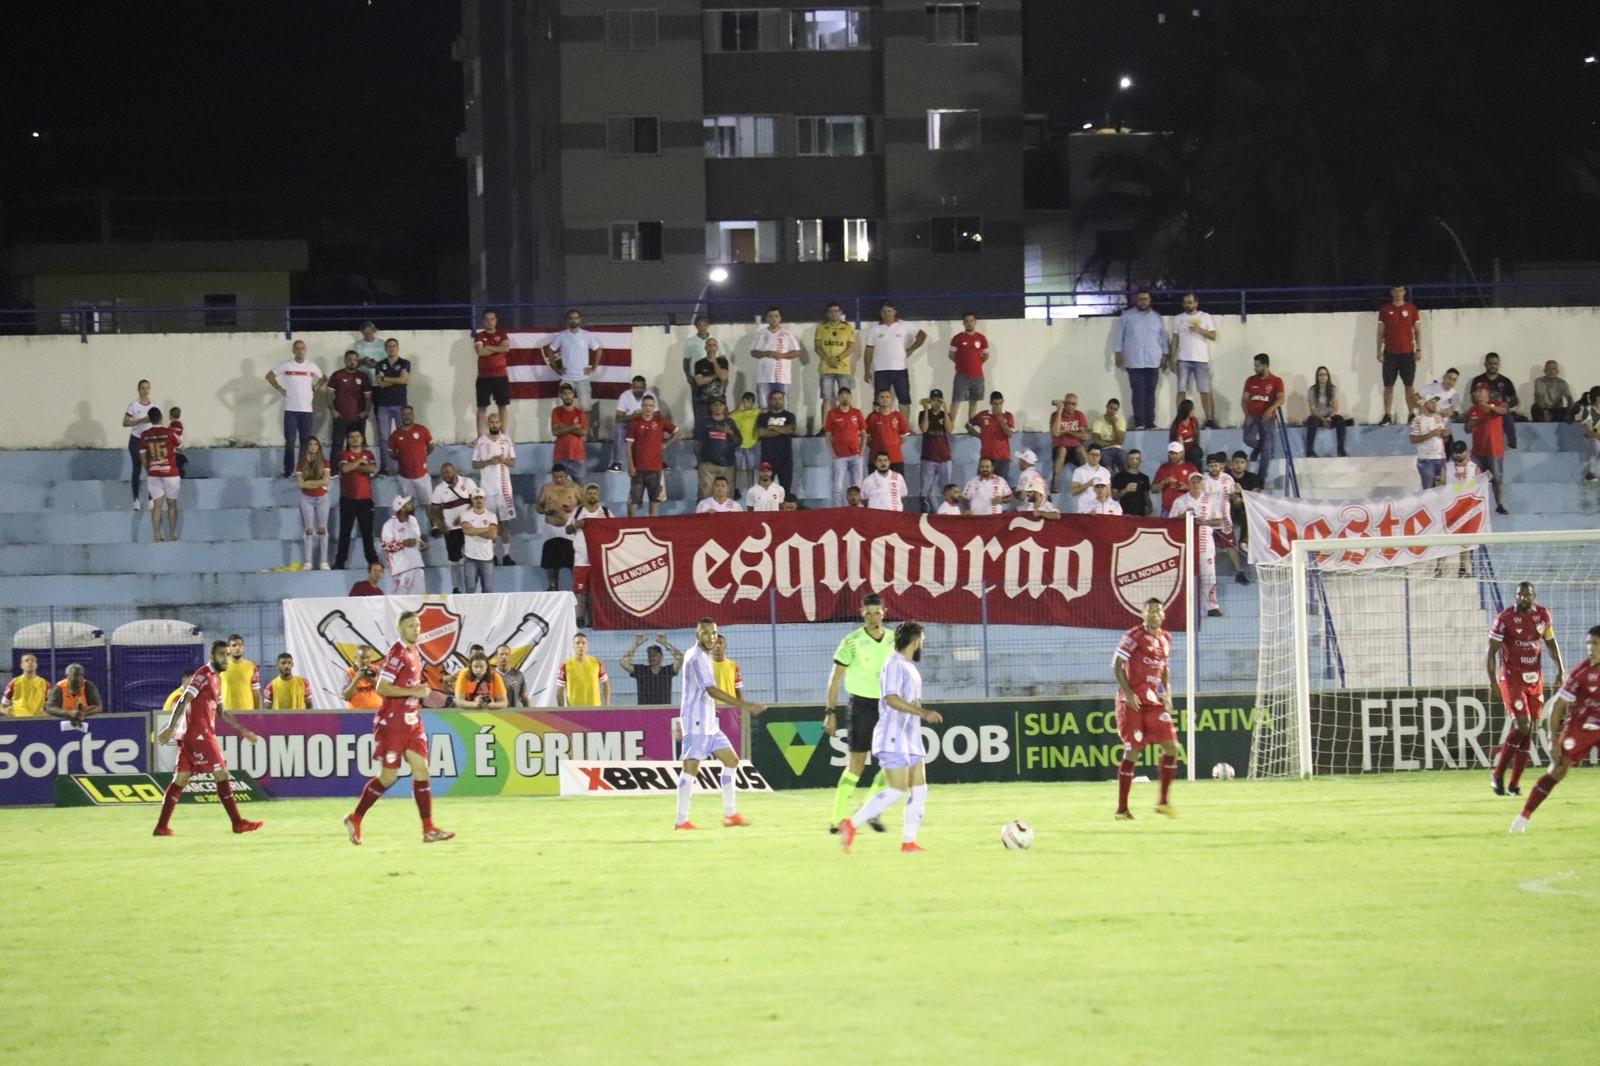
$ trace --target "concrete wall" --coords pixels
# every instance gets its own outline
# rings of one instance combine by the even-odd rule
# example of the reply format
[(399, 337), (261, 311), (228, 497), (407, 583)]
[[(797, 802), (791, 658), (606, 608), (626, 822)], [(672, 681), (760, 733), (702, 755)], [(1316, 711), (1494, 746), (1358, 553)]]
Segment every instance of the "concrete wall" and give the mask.
[[(97, 335), (87, 345), (70, 336), (0, 338), (0, 364), (7, 370), (9, 417), (0, 420), (0, 448), (125, 447), (121, 416), (141, 376), (152, 380), (157, 403), (182, 405), (188, 441), (193, 446), (281, 441), (280, 399), (264, 382), (264, 373), (288, 355), (289, 344), (280, 333), (216, 334)], [(1295, 397), (1287, 407), (1291, 421), (1304, 416), (1303, 396), (1318, 365), (1328, 365), (1344, 395), (1344, 410), (1364, 423), (1381, 416), (1381, 378), (1374, 352), (1375, 315), (1352, 313), (1310, 315), (1254, 315), (1246, 322), (1224, 316), (1214, 362), (1219, 420), (1237, 424), (1240, 389), (1255, 352), (1267, 351)], [(1532, 383), (1546, 358), (1557, 358), (1575, 391), (1600, 383), (1595, 337), (1600, 336), (1600, 308), (1520, 308), (1423, 312), (1425, 355), (1418, 382), (1432, 379), (1452, 364), (1469, 377), (1480, 370), (1484, 352), (1499, 351), (1507, 373), (1530, 403)], [(1128, 400), (1125, 378), (1112, 369), (1111, 318), (1011, 320), (980, 322), (994, 349), (988, 384), (1005, 392), (1023, 430), (1047, 428), (1050, 398), (1075, 390), (1086, 408), (1096, 410), (1113, 394)], [(442, 440), (467, 441), (473, 430), (473, 358), (465, 332), (392, 332), (414, 367), (411, 397), (421, 420)], [(681, 342), (690, 331), (644, 327), (634, 331), (635, 365), (658, 386), (669, 411), (685, 413), (687, 388), (681, 370)], [(912, 360), (912, 385), (919, 396), (935, 385), (949, 389), (951, 370), (944, 349), (958, 322), (925, 322), (930, 344)], [(756, 331), (753, 323), (721, 325), (715, 331), (735, 355), (736, 387), (753, 387), (754, 367), (746, 354)], [(312, 358), (327, 372), (337, 367), (354, 333), (304, 333)], [(547, 439), (547, 403), (522, 402), (514, 407), (513, 430), (518, 440)], [(820, 422), (815, 358), (799, 369), (798, 409)], [(1173, 378), (1164, 377), (1157, 413), (1166, 420), (1173, 412)], [(798, 330), (809, 345), (811, 326), (803, 323)], [(801, 308), (791, 308), (789, 318), (798, 323)]]

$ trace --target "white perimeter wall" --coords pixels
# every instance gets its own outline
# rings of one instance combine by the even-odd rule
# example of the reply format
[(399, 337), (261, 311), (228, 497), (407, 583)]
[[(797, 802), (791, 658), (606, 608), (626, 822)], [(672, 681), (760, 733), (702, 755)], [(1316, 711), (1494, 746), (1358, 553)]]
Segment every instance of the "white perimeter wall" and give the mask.
[[(119, 422), (140, 378), (152, 379), (156, 403), (181, 406), (189, 445), (281, 443), (281, 405), (263, 376), (290, 352), (281, 333), (94, 336), (86, 345), (74, 337), (0, 337), (0, 359), (7, 384), (6, 416), (0, 419), (0, 448), (125, 447), (126, 434)], [(1352, 313), (1222, 317), (1213, 361), (1219, 421), (1237, 424), (1239, 392), (1254, 353), (1268, 351), (1294, 397), (1286, 409), (1292, 421), (1304, 415), (1304, 394), (1318, 365), (1328, 365), (1344, 395), (1343, 410), (1365, 423), (1381, 416), (1381, 377), (1375, 354), (1376, 314)], [(1515, 308), (1423, 312), (1425, 359), (1419, 371), (1419, 385), (1454, 364), (1468, 378), (1480, 370), (1484, 352), (1497, 351), (1527, 405), (1545, 358), (1557, 358), (1575, 392), (1600, 383), (1600, 309)], [(1114, 372), (1110, 342), (1114, 318), (1078, 318), (1047, 324), (1036, 319), (981, 322), (993, 350), (987, 384), (1003, 391), (1024, 430), (1047, 430), (1050, 399), (1074, 390), (1085, 408), (1096, 411), (1110, 395), (1120, 396), (1129, 414), (1126, 377)], [(443, 441), (467, 441), (474, 431), (474, 359), (468, 335), (454, 331), (381, 333), (398, 338), (413, 367), (410, 397), (420, 419)], [(691, 331), (641, 327), (634, 334), (635, 361), (675, 415), (687, 412), (687, 385), (681, 371), (682, 341)], [(952, 370), (944, 349), (959, 322), (922, 323), (930, 343), (912, 359), (912, 387), (919, 397), (936, 385), (949, 390)], [(714, 331), (734, 354), (737, 389), (753, 389), (754, 369), (747, 355), (755, 325), (720, 325)], [(356, 333), (298, 333), (326, 373), (342, 365), (342, 354)], [(547, 402), (513, 404), (512, 430), (518, 440), (547, 440)], [(820, 424), (815, 357), (801, 366), (790, 394)], [(1173, 377), (1164, 375), (1157, 408), (1163, 421), (1173, 417)], [(798, 331), (809, 346), (812, 328), (806, 323)]]

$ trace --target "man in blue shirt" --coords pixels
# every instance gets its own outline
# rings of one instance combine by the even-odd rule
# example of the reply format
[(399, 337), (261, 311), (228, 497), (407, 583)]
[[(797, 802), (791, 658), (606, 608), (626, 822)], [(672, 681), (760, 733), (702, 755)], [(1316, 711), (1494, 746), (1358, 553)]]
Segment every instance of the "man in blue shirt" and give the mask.
[(1155, 397), (1160, 371), (1170, 343), (1170, 334), (1163, 316), (1152, 308), (1150, 294), (1142, 289), (1135, 296), (1134, 306), (1121, 314), (1113, 336), (1116, 366), (1127, 371), (1132, 392), (1133, 430), (1147, 430), (1156, 428)]

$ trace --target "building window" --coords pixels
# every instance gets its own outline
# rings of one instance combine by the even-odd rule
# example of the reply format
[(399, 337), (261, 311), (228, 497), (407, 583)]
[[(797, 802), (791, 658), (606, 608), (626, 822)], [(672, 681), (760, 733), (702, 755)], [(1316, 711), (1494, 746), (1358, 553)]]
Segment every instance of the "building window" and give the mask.
[(660, 261), (662, 257), (662, 243), (663, 223), (659, 221), (639, 221), (635, 222), (619, 222), (610, 224), (610, 252), (612, 261), (627, 262)]
[(980, 112), (976, 110), (928, 110), (927, 115), (928, 149), (933, 150), (973, 150), (979, 148), (981, 143), (980, 124)]
[(979, 43), (977, 20), (980, 5), (976, 3), (944, 3), (926, 5), (928, 43), (939, 45), (974, 45)]
[(654, 8), (631, 8), (606, 11), (605, 42), (607, 50), (618, 51), (655, 49), (658, 43), (657, 12)]
[(930, 218), (930, 251), (935, 254), (976, 254), (980, 252), (982, 243), (981, 218), (974, 216), (947, 216)]
[(843, 50), (872, 47), (870, 11), (862, 9), (798, 9), (791, 11), (791, 36), (794, 50)]
[(865, 116), (797, 116), (797, 153), (802, 156), (863, 156), (874, 151), (871, 121)]
[(659, 121), (656, 116), (624, 116), (607, 118), (607, 153), (613, 156), (642, 155), (656, 155), (660, 152)]
[(778, 223), (770, 221), (714, 221), (706, 223), (706, 256), (708, 262), (729, 264), (778, 262)]
[(871, 259), (877, 246), (876, 235), (877, 225), (875, 221), (855, 218), (796, 219), (796, 260), (802, 262), (865, 262)]
[(236, 294), (205, 294), (203, 298), (205, 328), (233, 329), (238, 325), (238, 298)]
[(704, 49), (708, 52), (742, 52), (783, 49), (786, 45), (784, 34), (784, 10), (780, 8), (711, 9), (704, 13)]
[(744, 158), (774, 156), (776, 121), (773, 116), (708, 116), (703, 119), (706, 158)]

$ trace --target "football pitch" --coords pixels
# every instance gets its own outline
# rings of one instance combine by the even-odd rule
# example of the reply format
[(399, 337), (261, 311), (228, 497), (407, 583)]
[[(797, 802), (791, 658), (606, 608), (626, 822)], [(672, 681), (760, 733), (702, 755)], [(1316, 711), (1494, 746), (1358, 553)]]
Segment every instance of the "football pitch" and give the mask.
[[(701, 833), (672, 833), (672, 797), (620, 800), (440, 799), (436, 816), (458, 839), (424, 847), (410, 800), (384, 799), (366, 819), (366, 845), (352, 848), (339, 823), (347, 802), (291, 801), (259, 805), (264, 831), (234, 838), (220, 809), (184, 804), (170, 840), (150, 837), (155, 808), (0, 811), (5, 1004), (0, 1061), (140, 1062), (194, 1057), (241, 1062), (988, 1062), (1594, 1062), (1600, 973), (1600, 774), (1580, 768), (1557, 789), (1522, 838), (1505, 832), (1521, 801), (1490, 796), (1486, 774), (1439, 773), (1298, 782), (1178, 783), (1179, 821), (1153, 815), (1154, 785), (1135, 785), (1135, 823), (1113, 823), (1114, 783), (934, 786), (918, 855), (899, 854), (899, 807), (847, 857), (825, 830), (831, 793), (795, 792), (745, 798), (750, 829), (721, 829), (717, 796), (695, 798)], [(1003, 851), (997, 831), (1011, 817), (1037, 826), (1032, 852)]]

